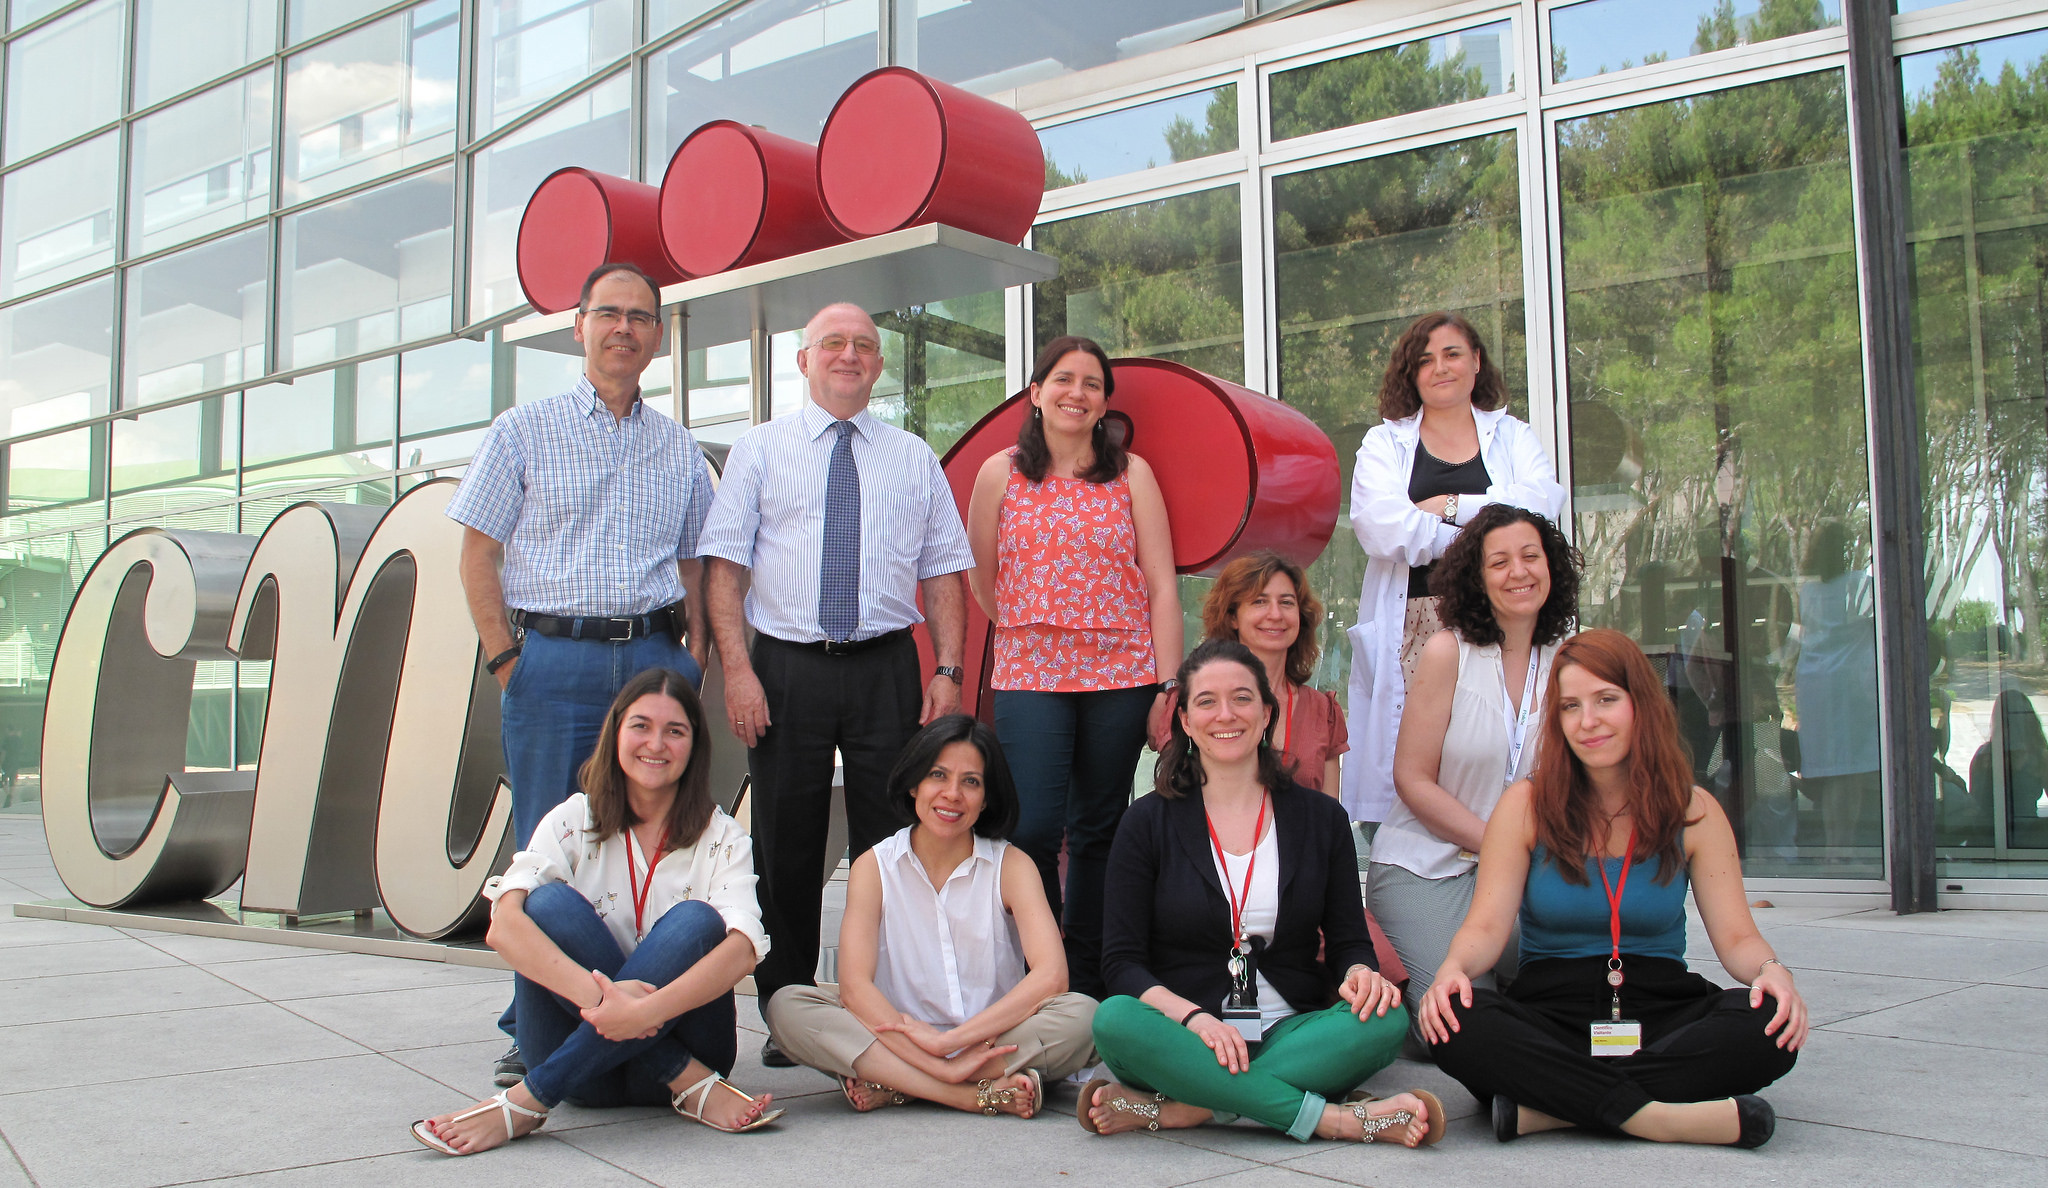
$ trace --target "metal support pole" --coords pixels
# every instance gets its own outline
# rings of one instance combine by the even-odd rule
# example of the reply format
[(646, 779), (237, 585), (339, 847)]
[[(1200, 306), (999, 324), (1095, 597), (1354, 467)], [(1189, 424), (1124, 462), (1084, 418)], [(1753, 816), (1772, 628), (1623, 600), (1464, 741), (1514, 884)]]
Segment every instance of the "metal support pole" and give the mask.
[(1907, 252), (1902, 101), (1891, 33), (1891, 4), (1884, 0), (1849, 0), (1843, 7), (1848, 47), (1848, 89), (1861, 261), (1865, 369), (1869, 404), (1881, 719), (1884, 726), (1881, 762), (1890, 804), (1890, 880), (1892, 909), (1901, 914), (1935, 910), (1934, 782), (1925, 575), (1926, 544), (1922, 500), (1921, 447), (1911, 350), (1911, 277)]
[(765, 319), (757, 296), (754, 309), (750, 339), (750, 373), (752, 404), (752, 423), (760, 424), (772, 419), (772, 362), (771, 337), (765, 328)]
[(687, 427), (690, 423), (688, 313), (679, 303), (670, 313), (671, 390), (676, 423)]

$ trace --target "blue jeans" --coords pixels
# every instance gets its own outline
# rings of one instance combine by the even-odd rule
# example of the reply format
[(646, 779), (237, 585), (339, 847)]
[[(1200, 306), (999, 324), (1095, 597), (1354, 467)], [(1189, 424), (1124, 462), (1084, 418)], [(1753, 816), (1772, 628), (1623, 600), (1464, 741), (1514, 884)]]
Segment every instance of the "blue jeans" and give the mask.
[[(1145, 739), (1146, 720), (1157, 693), (1156, 686), (1085, 692), (995, 691), (994, 725), (1015, 783), (1020, 804), (1020, 818), (1011, 840), (1036, 862), (1055, 919), (1062, 919), (1071, 990), (1100, 999), (1107, 994), (1100, 972), (1105, 875), (1111, 843), (1131, 795), (1135, 771)], [(1068, 858), (1064, 896), (1057, 869), (1063, 840)]]
[[(550, 1108), (564, 1100), (595, 1108), (629, 1105), (668, 1105), (671, 1093), (668, 1086), (694, 1058), (723, 1074), (731, 1072), (737, 1052), (735, 1001), (730, 991), (663, 1024), (654, 1037), (613, 1042), (582, 1020), (578, 1005), (523, 976), (515, 977), (519, 1046), (529, 1066), (524, 1086), (540, 1103)], [(638, 979), (659, 988), (675, 980), (720, 944), (729, 931), (721, 915), (706, 902), (693, 900), (676, 905), (655, 923), (631, 955), (626, 957), (587, 899), (564, 883), (547, 883), (527, 895), (525, 912), (570, 959), (585, 968), (601, 971), (614, 981)]]
[[(502, 742), (512, 794), (515, 849), (524, 849), (541, 819), (577, 790), (577, 771), (593, 752), (609, 705), (629, 680), (652, 667), (672, 668), (701, 688), (702, 672), (692, 656), (671, 635), (657, 634), (619, 642), (559, 638), (528, 632), (506, 688), (501, 692)], [(517, 998), (498, 1020), (501, 1030), (516, 1036)]]

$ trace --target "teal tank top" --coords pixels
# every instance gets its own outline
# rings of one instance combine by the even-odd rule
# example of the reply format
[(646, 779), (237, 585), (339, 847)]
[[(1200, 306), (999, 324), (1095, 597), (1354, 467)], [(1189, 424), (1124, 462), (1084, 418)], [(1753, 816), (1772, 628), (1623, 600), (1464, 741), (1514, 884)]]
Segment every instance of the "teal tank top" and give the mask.
[[(1605, 861), (1608, 886), (1620, 878), (1622, 858), (1586, 859), (1586, 886), (1567, 884), (1541, 844), (1533, 850), (1520, 913), (1520, 959), (1522, 963), (1549, 958), (1605, 957), (1611, 954), (1609, 902), (1596, 861)], [(1623, 954), (1685, 961), (1687, 877), (1683, 871), (1664, 885), (1655, 881), (1662, 860), (1654, 856), (1631, 867), (1621, 906)]]

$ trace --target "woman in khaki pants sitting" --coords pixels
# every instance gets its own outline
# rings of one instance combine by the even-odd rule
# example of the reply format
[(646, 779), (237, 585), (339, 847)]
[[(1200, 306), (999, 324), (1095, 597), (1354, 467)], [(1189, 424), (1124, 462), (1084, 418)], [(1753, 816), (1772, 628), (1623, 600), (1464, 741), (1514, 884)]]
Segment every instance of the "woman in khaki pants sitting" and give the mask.
[(1044, 1082), (1066, 1077), (1093, 1061), (1091, 1030), (1095, 1001), (1068, 991), (1063, 945), (1033, 861), (1003, 839), (1017, 823), (1018, 798), (995, 736), (986, 726), (964, 715), (949, 715), (931, 723), (910, 741), (890, 777), (890, 796), (915, 822), (856, 859), (850, 871), (839, 945), (839, 989), (787, 986), (767, 1004), (766, 1017), (777, 1045), (798, 1062), (838, 1077), (850, 1106), (861, 1112), (918, 1098), (964, 1111), (1032, 1117), (1042, 1105)]

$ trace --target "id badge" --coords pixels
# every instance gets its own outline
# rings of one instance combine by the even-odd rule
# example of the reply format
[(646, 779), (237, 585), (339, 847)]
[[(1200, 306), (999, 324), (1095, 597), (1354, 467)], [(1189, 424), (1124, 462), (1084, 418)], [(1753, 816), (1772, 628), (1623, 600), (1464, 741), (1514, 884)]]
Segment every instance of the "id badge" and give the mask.
[(1237, 1030), (1247, 1043), (1260, 1043), (1263, 1037), (1263, 1017), (1257, 1006), (1247, 1007), (1226, 1005), (1222, 1012), (1222, 1018), (1225, 1023)]
[(1642, 1026), (1638, 1021), (1622, 1020), (1595, 1021), (1590, 1024), (1590, 1054), (1595, 1057), (1624, 1057), (1635, 1053), (1642, 1047)]

